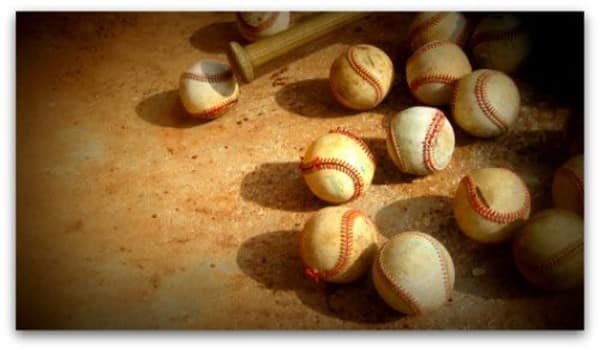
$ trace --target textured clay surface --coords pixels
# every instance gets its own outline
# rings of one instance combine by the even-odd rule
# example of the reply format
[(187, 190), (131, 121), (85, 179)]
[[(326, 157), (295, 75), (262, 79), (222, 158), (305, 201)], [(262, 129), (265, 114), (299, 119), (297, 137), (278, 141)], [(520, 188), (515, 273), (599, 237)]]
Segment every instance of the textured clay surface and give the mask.
[[(476, 140), (455, 127), (457, 142), (453, 159), (445, 170), (423, 178), (401, 175), (386, 153), (385, 128), (390, 118), (400, 110), (417, 104), (408, 91), (403, 74), (407, 52), (406, 35), (412, 14), (372, 14), (263, 67), (254, 83), (241, 86), (240, 102), (222, 118), (206, 122), (188, 119), (176, 95), (180, 73), (200, 58), (226, 61), (225, 49), (229, 40), (241, 41), (233, 13), (174, 13), (28, 14), (17, 15), (17, 227), (16, 262), (17, 328), (118, 329), (160, 328), (169, 329), (462, 329), (582, 328), (583, 324), (583, 298), (581, 290), (552, 295), (532, 289), (515, 269), (509, 246), (481, 246), (458, 232), (450, 202), (459, 181), (468, 170), (481, 167), (509, 167), (522, 176), (532, 193), (533, 213), (551, 205), (550, 185), (554, 169), (567, 159), (565, 143), (567, 120), (580, 117), (571, 106), (558, 103), (541, 93), (531, 82), (515, 77), (524, 103), (513, 131), (494, 140)], [(368, 275), (350, 285), (315, 284), (303, 274), (296, 236), (312, 213), (327, 205), (310, 193), (298, 169), (299, 159), (313, 140), (340, 125), (363, 137), (376, 155), (377, 165), (373, 187), (347, 206), (359, 208), (373, 219), (384, 237), (412, 229), (429, 233), (446, 246), (457, 266), (454, 300), (430, 314), (413, 318), (394, 312), (377, 296)], [(331, 62), (350, 45), (368, 43), (383, 49), (393, 60), (397, 72), (390, 94), (375, 110), (359, 113), (342, 108), (332, 97), (327, 79)], [(305, 14), (294, 13), (291, 21), (301, 21)]]

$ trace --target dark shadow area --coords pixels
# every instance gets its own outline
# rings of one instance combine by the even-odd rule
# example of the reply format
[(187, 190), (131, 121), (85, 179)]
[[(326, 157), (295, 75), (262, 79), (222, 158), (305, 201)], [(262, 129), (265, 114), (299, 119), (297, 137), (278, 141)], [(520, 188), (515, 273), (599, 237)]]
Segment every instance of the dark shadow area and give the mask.
[(459, 229), (454, 218), (452, 198), (443, 196), (421, 196), (397, 201), (380, 209), (376, 215), (375, 222), (381, 234), (389, 238), (398, 233), (415, 230), (429, 234), (436, 238), (446, 247), (453, 259), (456, 274), (455, 289), (461, 292), (475, 295), (485, 298), (523, 298), (544, 295), (530, 286), (520, 275), (513, 262), (512, 253), (510, 244), (496, 245), (486, 245), (480, 244), (466, 237)]
[(145, 99), (138, 104), (135, 109), (138, 116), (142, 119), (152, 124), (163, 127), (184, 128), (188, 128), (202, 124), (210, 121), (190, 117), (183, 107), (179, 98), (178, 90), (170, 90), (163, 92), (157, 93)]
[(223, 53), (227, 51), (230, 41), (236, 41), (243, 45), (247, 43), (246, 42), (239, 32), (235, 22), (231, 21), (232, 22), (222, 22), (210, 24), (195, 31), (189, 39), (190, 44), (200, 51), (212, 53)]
[(328, 205), (314, 196), (306, 184), (298, 167), (300, 162), (283, 162), (281, 163), (265, 163), (260, 165), (253, 171), (245, 175), (242, 181), (240, 189), (241, 196), (245, 199), (256, 203), (264, 207), (297, 212), (300, 211), (312, 211)]
[(298, 244), (298, 231), (276, 231), (255, 236), (243, 242), (238, 251), (237, 258), (237, 264), (244, 273), (259, 283), (265, 288), (275, 291), (279, 290), (294, 291), (301, 302), (312, 309), (326, 315), (349, 321), (365, 323), (379, 323), (397, 320), (405, 316), (390, 308), (381, 300), (372, 284), (370, 275), (365, 276), (353, 283), (344, 285), (321, 282), (317, 284), (310, 280), (304, 273), (304, 266), (299, 255)]
[(380, 185), (396, 183), (409, 183), (418, 177), (402, 173), (399, 169), (393, 162), (388, 153), (385, 139), (381, 138), (363, 138), (363, 139), (375, 157), (376, 164), (376, 168), (372, 184), (375, 185)]
[(350, 116), (359, 112), (345, 108), (336, 101), (331, 92), (328, 79), (308, 79), (284, 85), (276, 94), (275, 99), (278, 105), (284, 109), (295, 114), (307, 117), (329, 118), (334, 117)]

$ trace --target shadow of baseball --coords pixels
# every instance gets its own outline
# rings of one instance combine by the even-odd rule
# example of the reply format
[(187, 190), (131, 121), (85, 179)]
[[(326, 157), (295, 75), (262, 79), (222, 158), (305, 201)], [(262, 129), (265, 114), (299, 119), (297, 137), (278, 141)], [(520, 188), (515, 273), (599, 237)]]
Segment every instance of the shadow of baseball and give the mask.
[[(189, 41), (191, 45), (202, 52), (217, 53), (222, 53), (227, 51), (229, 44), (229, 42), (234, 41), (242, 43), (246, 43), (245, 39), (240, 34), (234, 20), (229, 22), (223, 22), (213, 23), (198, 29), (190, 36)], [(234, 18), (234, 13), (231, 13), (231, 18)]]
[(140, 102), (135, 108), (137, 115), (142, 119), (152, 124), (163, 127), (182, 128), (188, 128), (206, 123), (210, 121), (201, 119), (193, 118), (186, 112), (179, 98), (178, 90), (176, 89), (154, 94)]
[(409, 183), (418, 178), (412, 175), (401, 173), (397, 166), (393, 162), (388, 153), (385, 139), (381, 138), (363, 138), (363, 140), (368, 146), (375, 158), (376, 168), (372, 183), (374, 185), (379, 185), (403, 183)]
[(485, 298), (522, 298), (542, 294), (530, 287), (520, 275), (513, 262), (511, 244), (495, 245), (486, 245), (480, 244), (470, 239), (461, 233), (454, 218), (452, 198), (444, 196), (421, 196), (397, 201), (380, 209), (375, 216), (375, 222), (381, 234), (389, 238), (398, 233), (416, 230), (432, 235), (444, 245), (452, 257), (455, 268), (455, 290)]
[(287, 84), (276, 92), (275, 99), (279, 106), (288, 111), (295, 114), (307, 117), (330, 118), (351, 116), (357, 113), (340, 105), (334, 98), (330, 88), (328, 79), (323, 78), (321, 79), (309, 79)]

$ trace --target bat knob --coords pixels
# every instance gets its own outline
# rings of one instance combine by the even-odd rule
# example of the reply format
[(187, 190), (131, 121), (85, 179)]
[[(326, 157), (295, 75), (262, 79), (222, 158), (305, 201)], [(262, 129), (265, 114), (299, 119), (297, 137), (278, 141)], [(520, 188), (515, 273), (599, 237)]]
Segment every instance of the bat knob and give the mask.
[(229, 42), (229, 49), (227, 53), (228, 59), (233, 70), (235, 74), (239, 77), (241, 77), (244, 82), (248, 83), (254, 80), (255, 76), (252, 61), (244, 47), (236, 42)]

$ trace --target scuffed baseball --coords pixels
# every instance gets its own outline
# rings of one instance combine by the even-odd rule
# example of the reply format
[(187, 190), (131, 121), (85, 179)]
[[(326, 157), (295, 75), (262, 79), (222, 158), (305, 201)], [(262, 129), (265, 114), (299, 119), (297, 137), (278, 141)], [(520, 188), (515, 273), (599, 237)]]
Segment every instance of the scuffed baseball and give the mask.
[(362, 276), (368, 271), (377, 248), (378, 230), (370, 218), (357, 209), (341, 206), (336, 207), (327, 207), (320, 210), (307, 221), (300, 235), (300, 255), (305, 266), (307, 275), (317, 282), (323, 280), (328, 282), (343, 283), (351, 282)]
[(236, 15), (236, 21), (239, 32), (247, 41), (255, 41), (259, 39), (271, 36), (287, 29), (290, 23), (290, 12), (238, 12)]
[(465, 175), (458, 185), (453, 203), (456, 222), (463, 233), (472, 239), (481, 243), (501, 243), (510, 240), (515, 230), (530, 216), (530, 194), (526, 185), (518, 175), (507, 169), (501, 168), (483, 168), (471, 171)]
[(454, 149), (455, 142), (454, 133), (451, 125), (441, 110), (431, 107), (412, 107), (402, 111), (394, 116), (390, 122), (386, 142), (388, 153), (398, 168), (403, 172), (416, 175), (426, 175), (444, 169), (450, 162)]
[(519, 231), (513, 244), (513, 254), (516, 265), (521, 274), (533, 285), (546, 290), (559, 291), (581, 286), (584, 279), (584, 224), (582, 218), (572, 212), (560, 209), (549, 209), (540, 212), (533, 216)]
[(462, 47), (465, 43), (467, 38), (467, 22), (465, 16), (458, 12), (421, 12), (415, 16), (410, 25), (408, 36), (408, 42), (412, 50), (415, 50), (421, 46), (432, 41), (438, 40), (443, 41), (450, 41)]
[(364, 44), (351, 46), (334, 61), (330, 69), (329, 79), (332, 92), (336, 100), (341, 104), (348, 108), (356, 110), (365, 110), (373, 108), (382, 102), (388, 93), (392, 84), (394, 73), (393, 65), (391, 60), (385, 52), (374, 46)]
[(454, 119), (460, 127), (473, 136), (482, 137), (495, 137), (507, 132), (516, 121), (520, 110), (520, 95), (517, 86), (509, 76), (497, 70), (481, 69), (473, 72), (458, 80), (454, 89), (451, 104), (451, 108)]
[(582, 216), (584, 212), (584, 159), (583, 155), (577, 155), (570, 159), (557, 169), (554, 175), (552, 187), (552, 194), (554, 206), (563, 209), (572, 211)]
[(357, 198), (368, 189), (373, 179), (375, 168), (375, 158), (366, 143), (359, 137), (344, 128), (337, 128), (318, 138), (308, 147), (300, 164), (300, 169), (309, 188), (316, 196), (325, 201), (338, 204)]
[(447, 41), (434, 41), (426, 44), (417, 49), (408, 59), (406, 65), (406, 77), (409, 88), (413, 96), (424, 104), (435, 106), (441, 106), (449, 103), (455, 81), (472, 72), (470, 63), (466, 55), (458, 45)]
[(376, 254), (372, 269), (372, 279), (377, 292), (388, 305), (396, 310), (406, 314), (414, 315), (426, 313), (438, 308), (452, 299), (455, 277), (455, 271), (452, 259), (445, 247), (437, 240), (431, 236), (422, 232), (413, 231), (397, 234), (385, 243)]
[(185, 109), (192, 117), (208, 119), (212, 119), (220, 116), (237, 103), (239, 95), (239, 86), (236, 78), (229, 66), (220, 62), (209, 60), (203, 60), (196, 63), (189, 68), (181, 75), (179, 91), (180, 98)]
[(475, 28), (471, 40), (471, 47), (473, 55), (478, 67), (494, 69), (509, 73), (517, 71), (523, 64), (529, 55), (531, 50), (530, 36), (519, 19), (513, 15), (507, 14), (496, 14), (484, 18)]

